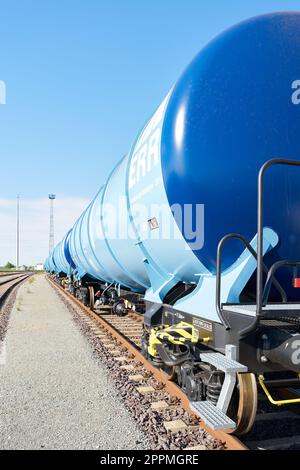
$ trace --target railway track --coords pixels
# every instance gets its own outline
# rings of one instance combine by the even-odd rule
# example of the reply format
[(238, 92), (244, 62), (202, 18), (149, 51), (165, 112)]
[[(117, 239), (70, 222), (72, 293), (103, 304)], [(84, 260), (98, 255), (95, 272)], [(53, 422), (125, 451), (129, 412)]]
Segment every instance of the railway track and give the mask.
[(120, 317), (110, 314), (108, 309), (92, 311), (51, 279), (47, 278), (49, 282), (61, 295), (64, 300), (73, 310), (89, 335), (92, 334), (94, 347), (101, 350), (101, 358), (106, 358), (108, 367), (115, 376), (115, 381), (120, 384), (121, 395), (127, 396), (131, 411), (137, 406), (136, 418), (148, 432), (157, 449), (192, 450), (226, 449), (231, 450), (244, 450), (248, 448), (238, 439), (232, 435), (211, 430), (191, 412), (188, 398), (176, 384), (170, 381), (166, 375), (147, 361), (141, 352), (142, 317), (134, 312), (125, 317)]
[(11, 274), (11, 276), (19, 274), (24, 274), (24, 271), (0, 271), (0, 278), (6, 276), (10, 276)]
[[(221, 432), (217, 432), (210, 429), (201, 421), (191, 413), (188, 399), (183, 392), (175, 383), (170, 381), (167, 376), (149, 363), (141, 353), (141, 340), (143, 328), (142, 323), (142, 316), (136, 313), (130, 313), (125, 317), (121, 317), (111, 314), (111, 310), (103, 306), (98, 309), (91, 310), (58, 285), (48, 278), (51, 285), (62, 293), (67, 302), (79, 307), (78, 314), (107, 352), (115, 361), (119, 362), (126, 373), (129, 381), (133, 382), (141, 394), (152, 395), (150, 405), (163, 413), (175, 407), (169, 404), (159, 396), (155, 399), (155, 391), (151, 382), (154, 378), (160, 396), (162, 388), (171, 397), (170, 404), (174, 399), (176, 404), (184, 410), (186, 414), (185, 418), (190, 417), (190, 424), (186, 425), (190, 429), (200, 427), (207, 432), (215, 439), (224, 444), (224, 448), (232, 450), (300, 450), (300, 405), (287, 405), (280, 407), (275, 407), (270, 404), (263, 392), (259, 393), (258, 414), (252, 431), (244, 437), (240, 438)], [(282, 389), (281, 398), (300, 396), (300, 391)], [(182, 423), (174, 423), (173, 427), (182, 430), (186, 429)], [(193, 446), (197, 451), (198, 445)]]
[[(252, 430), (242, 441), (251, 449), (256, 450), (300, 450), (300, 405), (286, 405), (278, 407), (271, 406), (266, 397), (263, 393), (259, 393), (258, 402), (258, 412), (255, 424)], [(281, 398), (299, 397), (299, 391), (285, 390), (281, 390)]]
[(16, 286), (21, 282), (30, 276), (32, 274), (24, 273), (7, 273), (0, 276), (0, 308), (2, 307), (7, 297)]
[(24, 273), (20, 274), (13, 273), (0, 276), (0, 355), (2, 354), (2, 350), (7, 329), (9, 320), (10, 313), (14, 304), (15, 300), (15, 294), (18, 286), (26, 280), (31, 274)]

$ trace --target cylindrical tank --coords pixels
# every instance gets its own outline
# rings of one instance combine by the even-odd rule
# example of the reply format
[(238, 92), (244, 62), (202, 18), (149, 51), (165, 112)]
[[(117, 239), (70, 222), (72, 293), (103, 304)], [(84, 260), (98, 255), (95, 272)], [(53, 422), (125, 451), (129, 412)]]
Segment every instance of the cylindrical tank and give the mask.
[(77, 270), (83, 275), (87, 273), (94, 278), (104, 280), (99, 274), (99, 273), (93, 259), (86, 257), (84, 247), (82, 241), (82, 229), (83, 221), (86, 217), (89, 210), (90, 205), (79, 218), (76, 222), (70, 234), (69, 245), (70, 254), (73, 261), (75, 265)]
[[(165, 116), (162, 137), (163, 144), (161, 158), (164, 183), (170, 204), (203, 203), (205, 207), (205, 241), (203, 249), (193, 251), (210, 272), (215, 270), (217, 242), (227, 233), (238, 232), (250, 240), (256, 231), (257, 197), (257, 178), (260, 167), (268, 160), (276, 157), (296, 159), (300, 157), (299, 131), (300, 117), (300, 14), (295, 12), (272, 14), (256, 17), (231, 28), (211, 42), (194, 60), (173, 89)], [(266, 177), (265, 224), (271, 227), (278, 233), (280, 241), (276, 255), (280, 258), (299, 259), (300, 215), (300, 171), (294, 168), (279, 167), (272, 169)], [(226, 252), (225, 265), (229, 265), (236, 259), (239, 248), (234, 245)]]
[(55, 271), (59, 273), (69, 274), (71, 269), (75, 269), (76, 265), (74, 263), (70, 253), (69, 246), (71, 229), (62, 240), (56, 246), (51, 254), (48, 259), (51, 264), (51, 259), (52, 259), (55, 267)]
[(52, 254), (53, 261), (56, 267), (57, 272), (65, 272), (63, 268), (63, 262), (61, 259), (61, 246), (62, 242), (59, 242), (55, 247)]
[(53, 259), (52, 254), (51, 252), (47, 258), (44, 265), (45, 265), (45, 270), (48, 272), (57, 272), (57, 269), (55, 265)]
[[(114, 169), (105, 185), (75, 225), (70, 235), (70, 252), (75, 264), (95, 277), (108, 282), (115, 281), (137, 291), (164, 284), (170, 286), (178, 281), (196, 282), (199, 275), (215, 273), (217, 244), (224, 235), (236, 231), (251, 241), (256, 233), (257, 195), (257, 178), (260, 167), (269, 159), (277, 157), (298, 159), (300, 152), (299, 136), (300, 120), (300, 13), (294, 12), (286, 13), (282, 12), (256, 17), (236, 25), (213, 40), (197, 55), (139, 135), (129, 152)], [(299, 259), (300, 215), (300, 169), (279, 167), (270, 170), (266, 178), (265, 225), (274, 229), (279, 237), (279, 243), (269, 256), (270, 259)], [(232, 241), (225, 252), (223, 269), (234, 263), (244, 248)]]
[(68, 267), (68, 273), (72, 270), (76, 269), (76, 266), (71, 256), (70, 249), (70, 240), (71, 230), (69, 230), (69, 231), (65, 237), (64, 240), (64, 254)]

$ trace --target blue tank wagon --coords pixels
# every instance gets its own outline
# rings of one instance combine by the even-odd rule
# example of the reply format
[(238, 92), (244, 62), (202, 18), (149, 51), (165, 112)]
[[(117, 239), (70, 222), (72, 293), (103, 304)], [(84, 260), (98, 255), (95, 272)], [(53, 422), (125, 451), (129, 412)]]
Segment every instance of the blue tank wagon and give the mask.
[(300, 256), (300, 139), (300, 13), (282, 12), (252, 18), (229, 29), (209, 43), (195, 58), (141, 131), (128, 153), (115, 167), (106, 182), (64, 240), (56, 248), (44, 265), (50, 271), (67, 277), (79, 292), (87, 292), (93, 306), (97, 287), (97, 302), (110, 303), (117, 314), (126, 315), (129, 299), (131, 308), (144, 309), (143, 353), (154, 363), (180, 384), (189, 396), (192, 408), (211, 426), (242, 434), (250, 430), (255, 418), (257, 401), (257, 377), (264, 388), (282, 386), (282, 373), (287, 386), (298, 382), (300, 367), (300, 310), (298, 269)]

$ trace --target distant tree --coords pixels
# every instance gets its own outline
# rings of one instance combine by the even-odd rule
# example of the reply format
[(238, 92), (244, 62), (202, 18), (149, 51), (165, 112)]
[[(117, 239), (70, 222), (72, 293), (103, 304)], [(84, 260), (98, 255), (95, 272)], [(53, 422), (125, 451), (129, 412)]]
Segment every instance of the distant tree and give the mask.
[(7, 262), (5, 266), (3, 267), (6, 269), (14, 269), (15, 268), (15, 264), (14, 266), (11, 262)]

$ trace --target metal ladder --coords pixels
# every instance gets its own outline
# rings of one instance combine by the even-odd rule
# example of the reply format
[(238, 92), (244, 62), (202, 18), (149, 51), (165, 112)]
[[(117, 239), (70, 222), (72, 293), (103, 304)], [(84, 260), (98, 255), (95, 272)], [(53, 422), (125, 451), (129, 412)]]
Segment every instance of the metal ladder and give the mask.
[(247, 367), (236, 361), (236, 346), (232, 345), (226, 345), (226, 355), (218, 353), (203, 353), (199, 355), (202, 361), (209, 364), (225, 373), (225, 377), (216, 406), (212, 401), (206, 401), (190, 402), (191, 409), (213, 430), (223, 430), (227, 429), (234, 430), (236, 427), (236, 423), (227, 416), (227, 412), (236, 382), (237, 373), (247, 372)]

